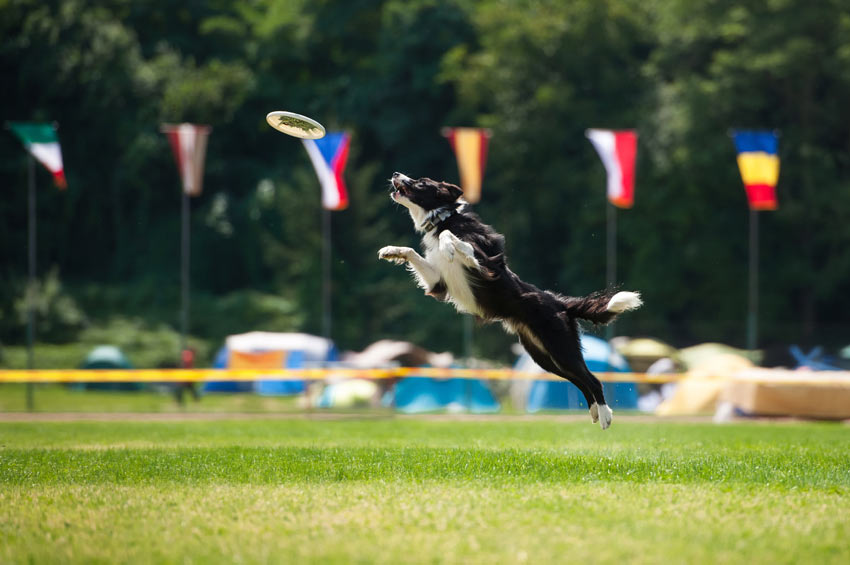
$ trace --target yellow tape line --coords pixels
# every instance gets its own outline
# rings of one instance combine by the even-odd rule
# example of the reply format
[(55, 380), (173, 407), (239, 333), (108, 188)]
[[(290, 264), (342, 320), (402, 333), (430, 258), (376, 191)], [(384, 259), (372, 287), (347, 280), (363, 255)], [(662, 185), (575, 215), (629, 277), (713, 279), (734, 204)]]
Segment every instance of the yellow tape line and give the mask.
[[(224, 381), (301, 380), (329, 380), (358, 378), (374, 380), (407, 377), (451, 378), (495, 380), (563, 380), (558, 376), (548, 373), (521, 372), (510, 369), (451, 369), (408, 367), (375, 369), (331, 368), (287, 369), (145, 369), (123, 370), (0, 370), (0, 383), (140, 382), (191, 382)], [(756, 373), (719, 374), (712, 377), (741, 382), (751, 382), (774, 386), (798, 385), (850, 387), (850, 371), (790, 374), (786, 372), (779, 377), (772, 375), (770, 371), (760, 371)], [(602, 382), (666, 383), (679, 381), (689, 376), (683, 373), (663, 374), (600, 372), (595, 374)]]
[[(401, 367), (385, 369), (318, 368), (308, 369), (148, 369), (120, 370), (0, 370), (0, 383), (29, 382), (183, 382), (281, 380), (317, 380), (362, 378), (367, 379), (386, 379), (404, 377), (450, 378), (500, 380), (561, 380), (557, 375), (514, 371), (510, 369), (452, 369)], [(676, 381), (682, 377), (678, 374), (650, 375), (642, 373), (596, 373), (599, 379), (606, 382), (636, 382), (659, 383)]]

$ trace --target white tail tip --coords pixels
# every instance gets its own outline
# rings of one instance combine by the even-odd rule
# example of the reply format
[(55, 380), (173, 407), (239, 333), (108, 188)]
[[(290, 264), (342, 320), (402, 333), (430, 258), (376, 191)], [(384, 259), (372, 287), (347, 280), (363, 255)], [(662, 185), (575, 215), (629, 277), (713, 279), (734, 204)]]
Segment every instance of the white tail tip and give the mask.
[(639, 308), (643, 303), (639, 293), (624, 291), (615, 294), (610, 300), (607, 306), (608, 311), (616, 313), (620, 313)]

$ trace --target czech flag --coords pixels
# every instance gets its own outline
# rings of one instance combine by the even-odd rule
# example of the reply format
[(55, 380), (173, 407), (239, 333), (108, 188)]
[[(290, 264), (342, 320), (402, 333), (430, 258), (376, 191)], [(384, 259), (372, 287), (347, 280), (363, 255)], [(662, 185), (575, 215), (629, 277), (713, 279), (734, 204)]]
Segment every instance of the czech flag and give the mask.
[(53, 175), (55, 185), (63, 191), (67, 187), (60, 145), (53, 124), (12, 122), (8, 124), (14, 134), (18, 137), (32, 156), (46, 167)]
[(732, 134), (738, 154), (737, 161), (746, 190), (750, 209), (755, 210), (776, 210), (778, 205), (775, 188), (778, 181), (780, 160), (778, 154), (778, 137), (775, 132), (764, 130), (733, 130)]
[(180, 124), (163, 124), (160, 129), (167, 137), (171, 145), (180, 174), (184, 192), (190, 196), (199, 196), (202, 191), (202, 187), (207, 140), (211, 130), (211, 126), (184, 123)]
[(322, 203), (324, 208), (330, 210), (342, 210), (348, 207), (348, 195), (343, 177), (348, 155), (350, 138), (349, 134), (341, 132), (329, 132), (322, 138), (314, 140), (302, 139), (305, 148), (314, 167), (322, 188)]
[(634, 202), (635, 167), (638, 133), (634, 130), (614, 130), (588, 129), (586, 135), (597, 151), (607, 172), (607, 192), (609, 201), (614, 205), (621, 208), (631, 208)]
[(468, 203), (475, 203), (480, 201), (482, 184), (486, 162), (489, 138), (493, 136), (490, 130), (481, 128), (443, 128), (442, 135), (447, 138), (456, 155), (464, 198)]

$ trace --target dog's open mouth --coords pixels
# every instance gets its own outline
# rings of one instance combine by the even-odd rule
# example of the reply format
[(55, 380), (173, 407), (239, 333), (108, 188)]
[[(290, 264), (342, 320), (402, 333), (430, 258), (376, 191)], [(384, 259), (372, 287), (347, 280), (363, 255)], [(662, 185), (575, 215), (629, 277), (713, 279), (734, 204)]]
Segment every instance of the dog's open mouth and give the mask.
[(393, 176), (391, 180), (391, 185), (395, 190), (392, 192), (391, 197), (394, 201), (400, 196), (409, 197), (410, 193), (409, 189), (401, 179), (397, 176)]

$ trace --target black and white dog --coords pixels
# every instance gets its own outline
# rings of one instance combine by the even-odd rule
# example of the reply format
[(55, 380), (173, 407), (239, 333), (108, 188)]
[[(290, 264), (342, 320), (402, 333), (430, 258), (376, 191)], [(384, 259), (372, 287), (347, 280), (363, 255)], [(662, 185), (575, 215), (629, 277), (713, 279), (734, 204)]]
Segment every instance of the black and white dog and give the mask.
[(410, 247), (386, 246), (379, 251), (379, 258), (407, 265), (425, 292), (439, 300), (453, 303), (458, 311), (471, 314), (485, 321), (499, 321), (509, 332), (518, 334), (521, 343), (539, 366), (570, 381), (582, 391), (593, 419), (605, 430), (612, 422), (612, 412), (606, 403), (600, 381), (588, 370), (582, 356), (577, 318), (603, 324), (610, 322), (620, 313), (638, 308), (642, 302), (637, 292), (600, 291), (585, 297), (570, 297), (543, 290), (523, 281), (507, 267), (503, 237), (466, 208), (461, 189), (454, 185), (425, 178), (416, 180), (395, 172), (391, 180), (392, 188), (391, 198), (408, 209), (417, 232), (423, 233), (424, 258)]

